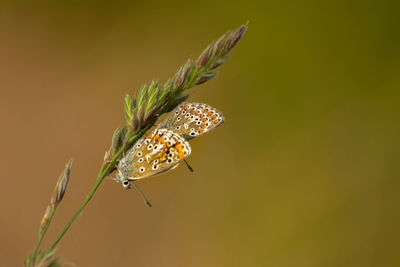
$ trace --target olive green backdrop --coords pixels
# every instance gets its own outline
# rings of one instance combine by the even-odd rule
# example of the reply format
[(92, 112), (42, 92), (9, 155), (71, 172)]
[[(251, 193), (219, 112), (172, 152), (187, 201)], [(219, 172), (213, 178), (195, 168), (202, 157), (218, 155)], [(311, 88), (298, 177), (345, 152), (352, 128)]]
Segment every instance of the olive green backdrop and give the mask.
[(81, 266), (305, 266), (400, 266), (399, 198), (400, 188), (400, 104), (400, 43), (398, 1), (151, 1), (63, 1), (41, 3), (34, 1), (2, 1), (0, 5), (0, 145), (1, 149), (0, 210), (0, 266), (21, 266), (25, 257), (35, 246), (38, 226), (57, 178), (67, 160), (74, 159), (70, 186), (43, 244), (49, 244), (89, 191), (115, 128), (123, 123), (123, 98), (126, 93), (133, 93), (145, 82), (155, 78), (165, 81), (189, 56), (197, 56), (210, 41), (248, 21), (249, 30), (214, 79), (194, 89), (189, 101), (204, 102), (219, 108), (227, 118), (225, 124), (211, 133), (191, 141), (193, 153), (189, 160), (196, 172), (190, 173), (183, 165), (171, 172), (139, 183), (154, 205), (148, 209), (134, 190), (124, 191), (120, 185), (106, 179), (92, 200), (58, 246), (58, 256)]

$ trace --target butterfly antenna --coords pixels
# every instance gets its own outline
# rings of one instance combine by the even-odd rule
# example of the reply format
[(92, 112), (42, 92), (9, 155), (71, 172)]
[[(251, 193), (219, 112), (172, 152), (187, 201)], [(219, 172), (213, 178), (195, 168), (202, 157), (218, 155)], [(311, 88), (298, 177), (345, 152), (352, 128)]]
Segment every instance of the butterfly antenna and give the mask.
[(133, 182), (131, 183), (133, 184), (135, 188), (141, 196), (143, 199), (145, 203), (148, 207), (152, 207), (151, 203), (148, 200), (144, 194), (138, 186)]
[(193, 168), (188, 164), (186, 160), (184, 160), (185, 163), (188, 168), (191, 172), (194, 172)]

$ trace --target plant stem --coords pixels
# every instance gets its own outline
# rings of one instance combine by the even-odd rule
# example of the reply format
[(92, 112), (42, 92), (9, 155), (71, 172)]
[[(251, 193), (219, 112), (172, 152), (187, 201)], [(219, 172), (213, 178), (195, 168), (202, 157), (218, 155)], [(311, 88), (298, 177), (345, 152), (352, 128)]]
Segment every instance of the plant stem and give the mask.
[(58, 205), (56, 205), (52, 207), (52, 212), (51, 210), (50, 216), (46, 224), (43, 228), (44, 229), (39, 232), (39, 237), (35, 247), (32, 253), (32, 257), (36, 257), (36, 254), (39, 247), (50, 225), (53, 217), (56, 211)]
[(82, 211), (91, 199), (94, 194), (104, 179), (106, 177), (112, 172), (115, 167), (117, 162), (125, 151), (128, 148), (138, 139), (150, 128), (154, 125), (150, 124), (145, 127), (139, 131), (137, 131), (131, 134), (131, 138), (117, 151), (116, 151), (111, 160), (108, 164), (103, 163), (101, 167), (96, 180), (95, 183), (86, 197), (79, 208), (75, 212), (68, 222), (66, 224), (55, 240), (51, 245), (48, 250), (49, 251), (53, 250), (68, 230), (71, 225), (77, 217)]
[(71, 225), (74, 221), (91, 199), (94, 194), (106, 176), (108, 176), (114, 168), (117, 161), (125, 149), (123, 148), (116, 153), (115, 154), (111, 162), (106, 166), (108, 167), (104, 168), (105, 165), (103, 164), (100, 170), (94, 185), (93, 186), (83, 202), (70, 219), (66, 224), (55, 240), (51, 245), (48, 250), (49, 251), (55, 248), (58, 243), (67, 231)]

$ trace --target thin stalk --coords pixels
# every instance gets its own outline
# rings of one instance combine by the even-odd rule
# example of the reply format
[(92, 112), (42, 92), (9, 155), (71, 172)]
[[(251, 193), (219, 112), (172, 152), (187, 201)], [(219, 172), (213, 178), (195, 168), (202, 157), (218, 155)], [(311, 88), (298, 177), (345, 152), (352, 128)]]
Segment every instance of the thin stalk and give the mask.
[(67, 232), (71, 225), (77, 217), (82, 211), (91, 199), (105, 177), (109, 175), (114, 168), (117, 161), (122, 154), (125, 148), (121, 148), (117, 153), (116, 152), (111, 162), (107, 166), (104, 170), (104, 163), (102, 166), (95, 182), (95, 183), (86, 197), (79, 208), (78, 208), (70, 219), (66, 224), (55, 240), (51, 245), (48, 250), (49, 251), (50, 251), (55, 248), (58, 243), (64, 235)]
[(56, 206), (52, 207), (52, 212), (51, 210), (50, 216), (46, 224), (43, 228), (44, 229), (39, 232), (39, 237), (35, 247), (32, 253), (33, 257), (36, 257), (36, 254), (43, 239), (50, 225), (57, 208), (58, 205), (54, 205)]
[(136, 132), (132, 134), (132, 138), (119, 149), (113, 156), (111, 160), (108, 165), (103, 164), (101, 167), (96, 180), (95, 183), (86, 197), (79, 208), (75, 212), (58, 235), (55, 240), (51, 245), (48, 250), (49, 251), (53, 250), (68, 230), (74, 221), (82, 211), (91, 199), (103, 180), (112, 172), (115, 167), (117, 162), (126, 149), (144, 134), (147, 130), (153, 126), (153, 124), (149, 124), (140, 131)]

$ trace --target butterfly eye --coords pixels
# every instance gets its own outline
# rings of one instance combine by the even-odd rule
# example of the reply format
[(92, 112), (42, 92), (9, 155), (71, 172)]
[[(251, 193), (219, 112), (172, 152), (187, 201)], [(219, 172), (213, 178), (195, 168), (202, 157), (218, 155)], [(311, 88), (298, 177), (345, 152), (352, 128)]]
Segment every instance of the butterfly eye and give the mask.
[(122, 184), (125, 189), (129, 189), (131, 184), (128, 180), (124, 180), (122, 183)]

